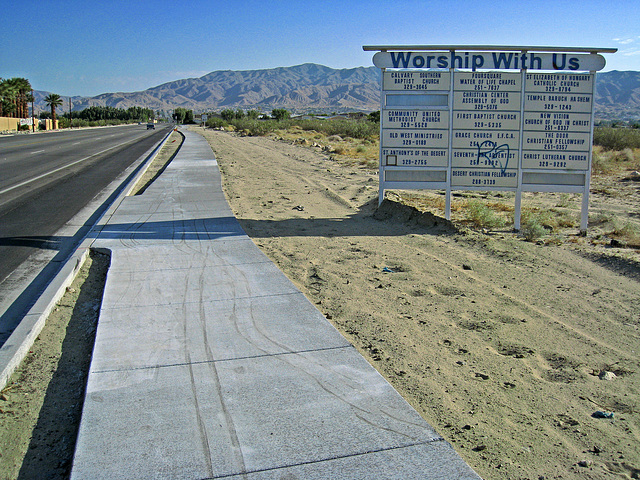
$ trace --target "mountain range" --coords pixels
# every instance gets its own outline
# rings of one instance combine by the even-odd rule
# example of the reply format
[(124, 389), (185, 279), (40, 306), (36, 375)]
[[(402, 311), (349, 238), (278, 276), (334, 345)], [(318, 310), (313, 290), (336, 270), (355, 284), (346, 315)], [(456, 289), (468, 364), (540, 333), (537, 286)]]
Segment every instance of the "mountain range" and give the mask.
[[(336, 69), (309, 63), (301, 65), (270, 69), (239, 71), (215, 71), (198, 78), (180, 79), (137, 92), (106, 93), (92, 97), (63, 97), (65, 103), (61, 109), (67, 112), (70, 99), (73, 111), (93, 106), (108, 106), (126, 109), (132, 106), (146, 107), (166, 114), (178, 107), (190, 109), (195, 113), (218, 111), (228, 108), (269, 112), (274, 108), (285, 108), (294, 113), (319, 113), (357, 111), (370, 112), (380, 109), (380, 70), (376, 67), (360, 67), (349, 69)], [(612, 71), (597, 74), (595, 107), (596, 117), (603, 120), (640, 120), (640, 71)], [(42, 99), (49, 92), (34, 92), (37, 106), (42, 110), (47, 108)]]

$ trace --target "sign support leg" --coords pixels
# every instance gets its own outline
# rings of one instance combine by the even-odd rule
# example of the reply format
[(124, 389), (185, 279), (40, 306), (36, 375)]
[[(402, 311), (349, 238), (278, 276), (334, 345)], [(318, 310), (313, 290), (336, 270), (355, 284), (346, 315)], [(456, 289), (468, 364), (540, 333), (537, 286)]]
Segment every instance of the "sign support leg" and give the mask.
[(587, 183), (587, 187), (584, 192), (582, 196), (581, 217), (580, 230), (580, 234), (584, 236), (587, 232), (588, 224), (589, 197), (589, 188)]
[(516, 192), (514, 211), (514, 231), (519, 232), (521, 228), (521, 205), (522, 193), (520, 188)]

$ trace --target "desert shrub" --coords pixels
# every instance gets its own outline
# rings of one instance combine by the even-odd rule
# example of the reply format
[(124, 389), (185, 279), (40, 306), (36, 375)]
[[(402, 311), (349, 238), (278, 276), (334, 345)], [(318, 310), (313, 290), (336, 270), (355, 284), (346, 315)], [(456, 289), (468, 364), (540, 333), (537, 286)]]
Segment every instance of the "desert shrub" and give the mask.
[(210, 128), (219, 128), (228, 126), (228, 122), (223, 119), (224, 118), (216, 117), (209, 117), (206, 122), (206, 126)]
[(625, 149), (618, 153), (616, 157), (617, 161), (628, 162), (633, 162), (635, 161), (635, 157), (634, 152), (631, 148), (625, 148)]
[(491, 229), (503, 227), (506, 223), (505, 219), (496, 213), (489, 207), (482, 202), (474, 200), (467, 204), (466, 212), (469, 220), (477, 227)]
[(621, 150), (607, 150), (603, 147), (597, 145), (593, 147), (592, 164), (592, 173), (597, 174), (610, 174), (623, 169), (635, 169), (640, 168), (640, 148), (635, 148), (627, 147)]
[(346, 152), (347, 151), (345, 147), (341, 145), (337, 145), (339, 146), (334, 147), (334, 152), (338, 154), (339, 155), (344, 155)]
[(598, 146), (594, 146), (592, 154), (592, 173), (597, 174), (605, 174), (611, 172), (611, 166), (609, 160), (609, 152), (605, 152), (602, 147)]
[(316, 131), (326, 136), (337, 135), (344, 138), (349, 137), (359, 139), (367, 139), (376, 138), (379, 134), (379, 124), (366, 120), (348, 120), (342, 119), (328, 120), (310, 119), (306, 120), (296, 119), (295, 121), (289, 118), (262, 120), (255, 119), (245, 116), (245, 118), (229, 118), (229, 123), (233, 125), (239, 130), (250, 130), (253, 135), (266, 135), (277, 130), (291, 130), (295, 129), (303, 131)]
[(278, 122), (273, 120), (259, 120), (246, 117), (242, 119), (236, 119), (230, 122), (238, 131), (246, 131), (249, 135), (256, 136), (264, 136), (269, 134), (282, 127), (282, 122)]
[(613, 224), (613, 230), (610, 235), (625, 243), (629, 245), (640, 245), (640, 229), (637, 225), (627, 222), (620, 224), (620, 222), (614, 221)]
[(593, 143), (602, 147), (607, 150), (623, 150), (627, 148), (640, 148), (640, 130), (636, 129), (607, 127), (598, 127), (594, 129), (594, 134)]
[(547, 234), (547, 230), (542, 224), (540, 216), (531, 211), (523, 211), (521, 217), (521, 227), (520, 232), (527, 241), (536, 241)]
[(279, 108), (281, 109), (273, 109), (271, 113), (271, 115), (275, 120), (280, 121), (285, 120), (290, 118), (290, 112), (289, 112), (285, 109)]
[(368, 120), (358, 120), (336, 119), (329, 120), (311, 119), (299, 121), (298, 123), (301, 129), (308, 131), (316, 131), (322, 133), (327, 136), (338, 135), (342, 137), (350, 137), (358, 139), (368, 139), (379, 135), (379, 124)]

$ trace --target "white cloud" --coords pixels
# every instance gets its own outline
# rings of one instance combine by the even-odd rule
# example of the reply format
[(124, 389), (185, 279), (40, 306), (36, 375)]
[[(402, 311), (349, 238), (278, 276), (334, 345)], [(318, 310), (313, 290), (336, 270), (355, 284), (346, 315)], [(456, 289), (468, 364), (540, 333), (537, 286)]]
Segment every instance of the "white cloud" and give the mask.
[(618, 53), (624, 56), (633, 56), (640, 55), (640, 48), (636, 48), (632, 49), (628, 49), (620, 51)]

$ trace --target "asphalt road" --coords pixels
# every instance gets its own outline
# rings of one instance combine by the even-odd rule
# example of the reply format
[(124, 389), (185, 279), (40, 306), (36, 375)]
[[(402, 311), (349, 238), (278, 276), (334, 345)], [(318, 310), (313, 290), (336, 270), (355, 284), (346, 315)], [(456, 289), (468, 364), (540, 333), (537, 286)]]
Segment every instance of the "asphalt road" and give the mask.
[[(63, 248), (71, 251), (70, 238), (55, 234), (93, 200), (124, 171), (165, 136), (172, 125), (158, 124), (155, 130), (147, 130), (146, 125), (139, 125), (0, 137), (0, 306), (5, 307), (8, 290), (22, 288), (18, 283), (25, 277), (34, 275), (27, 270), (42, 268), (43, 261), (39, 258), (57, 256), (59, 261), (66, 253)], [(2, 318), (0, 322), (0, 346), (2, 343), (3, 329)]]

